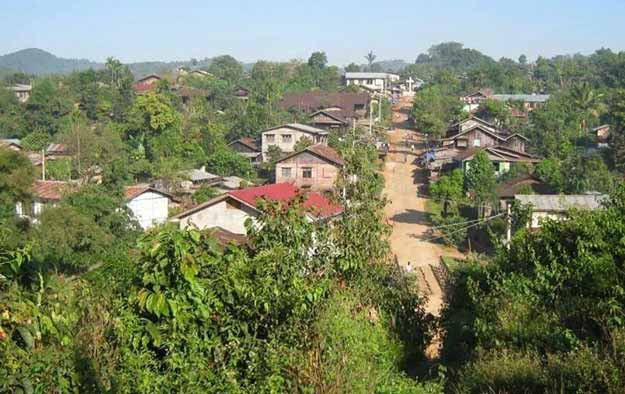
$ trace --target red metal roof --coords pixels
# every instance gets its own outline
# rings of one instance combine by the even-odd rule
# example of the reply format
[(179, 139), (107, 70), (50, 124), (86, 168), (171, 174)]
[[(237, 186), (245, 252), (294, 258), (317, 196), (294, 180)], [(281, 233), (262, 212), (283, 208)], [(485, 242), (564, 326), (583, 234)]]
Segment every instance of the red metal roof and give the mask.
[[(278, 201), (287, 203), (299, 195), (300, 195), (299, 189), (292, 184), (286, 183), (272, 184), (232, 191), (227, 194), (242, 202), (256, 208), (258, 199), (265, 199), (273, 201)], [(305, 200), (302, 206), (315, 216), (320, 217), (328, 217), (342, 212), (342, 207), (333, 203), (328, 199), (322, 195), (314, 192), (305, 193)]]
[(42, 200), (54, 201), (58, 201), (61, 199), (62, 195), (68, 188), (68, 183), (64, 181), (60, 181), (50, 180), (44, 181), (40, 180), (35, 182), (32, 189), (33, 194)]

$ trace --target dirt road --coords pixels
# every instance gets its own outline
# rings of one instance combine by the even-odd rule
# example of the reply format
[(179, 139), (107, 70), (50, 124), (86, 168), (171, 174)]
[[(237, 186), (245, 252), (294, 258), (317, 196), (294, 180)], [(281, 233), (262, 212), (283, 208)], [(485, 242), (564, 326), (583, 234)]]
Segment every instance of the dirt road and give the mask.
[[(390, 240), (392, 250), (401, 265), (405, 267), (410, 263), (412, 269), (419, 278), (420, 291), (427, 297), (426, 311), (438, 317), (443, 301), (443, 292), (434, 275), (432, 268), (439, 264), (441, 256), (445, 255), (461, 257), (458, 251), (427, 241), (429, 228), (426, 210), (426, 199), (418, 196), (420, 190), (426, 181), (424, 172), (415, 164), (416, 156), (397, 153), (391, 154), (387, 159), (384, 172), (386, 187), (386, 192), (389, 202), (386, 207), (386, 216), (393, 228)], [(392, 146), (397, 146), (403, 140), (407, 138), (418, 138), (416, 133), (408, 128), (407, 122), (410, 100), (403, 100), (400, 110), (394, 110), (393, 117), (395, 129), (389, 132), (389, 139)]]

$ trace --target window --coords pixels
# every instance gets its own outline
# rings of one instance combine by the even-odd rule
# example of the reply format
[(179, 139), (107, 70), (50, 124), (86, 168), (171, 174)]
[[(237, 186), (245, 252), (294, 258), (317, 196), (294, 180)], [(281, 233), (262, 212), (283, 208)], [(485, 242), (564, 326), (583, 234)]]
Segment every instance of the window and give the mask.
[(373, 80), (372, 79), (368, 79), (367, 81), (367, 85), (372, 85), (373, 84)]
[(363, 104), (355, 104), (354, 106), (354, 110), (363, 110), (365, 109), (365, 105)]
[(282, 143), (291, 143), (292, 141), (292, 135), (290, 134), (286, 134), (281, 136), (282, 138)]
[(281, 170), (282, 177), (285, 178), (290, 178), (291, 176), (291, 168), (289, 167), (283, 167)]
[(480, 147), (481, 145), (481, 141), (478, 139), (474, 139), (473, 142), (473, 146), (476, 147)]
[(312, 168), (310, 167), (304, 167), (302, 170), (302, 177), (306, 179), (308, 179), (312, 178)]
[(266, 134), (266, 139), (267, 143), (275, 143), (275, 135), (273, 134)]

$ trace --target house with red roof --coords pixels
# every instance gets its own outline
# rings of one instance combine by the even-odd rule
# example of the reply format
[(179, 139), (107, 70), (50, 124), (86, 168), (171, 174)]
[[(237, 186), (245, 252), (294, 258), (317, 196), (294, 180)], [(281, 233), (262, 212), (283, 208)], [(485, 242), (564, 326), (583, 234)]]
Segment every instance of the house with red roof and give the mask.
[(299, 188), (308, 189), (315, 191), (326, 191), (332, 189), (341, 170), (345, 164), (341, 156), (332, 148), (323, 144), (317, 144), (308, 147), (301, 151), (293, 153), (281, 159), (276, 163), (275, 174), (276, 183), (291, 183)]
[(278, 202), (286, 207), (295, 199), (300, 196), (304, 199), (302, 206), (304, 215), (312, 222), (330, 220), (340, 215), (343, 210), (341, 206), (334, 203), (324, 196), (315, 192), (303, 192), (293, 184), (285, 183), (279, 183), (231, 191), (176, 215), (173, 219), (179, 223), (181, 228), (196, 227), (200, 229), (219, 228), (235, 234), (246, 235), (245, 223), (248, 218), (255, 222), (258, 217), (262, 212), (258, 204), (263, 200)]
[(179, 202), (176, 198), (170, 194), (159, 190), (146, 184), (140, 184), (126, 187), (124, 191), (124, 196), (126, 200), (126, 205), (131, 212), (133, 217), (137, 220), (141, 228), (145, 230), (159, 224), (165, 223), (169, 216), (169, 210), (175, 206)]
[(23, 202), (21, 201), (16, 203), (16, 215), (21, 218), (34, 219), (42, 213), (43, 209), (47, 206), (54, 206), (60, 201), (64, 194), (68, 193), (72, 189), (72, 185), (66, 181), (48, 180), (38, 180), (33, 185), (31, 189), (32, 198), (32, 202)]
[(142, 94), (153, 90), (157, 87), (157, 83), (163, 78), (155, 74), (150, 74), (138, 80), (133, 84), (133, 88), (137, 94)]

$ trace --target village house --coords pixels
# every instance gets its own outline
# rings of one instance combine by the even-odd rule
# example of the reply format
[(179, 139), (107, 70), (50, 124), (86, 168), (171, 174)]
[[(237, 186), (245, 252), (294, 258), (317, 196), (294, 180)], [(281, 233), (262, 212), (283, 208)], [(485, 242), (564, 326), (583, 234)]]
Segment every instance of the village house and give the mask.
[(0, 139), (0, 147), (7, 148), (11, 150), (17, 151), (21, 151), (24, 149), (23, 148), (19, 139)]
[(32, 86), (29, 84), (18, 84), (8, 87), (9, 90), (13, 91), (15, 95), (20, 103), (24, 103), (27, 102), (31, 95), (32, 90)]
[(595, 210), (601, 208), (603, 203), (608, 199), (608, 195), (598, 194), (583, 194), (581, 195), (516, 195), (515, 200), (524, 205), (531, 207), (531, 217), (527, 225), (530, 230), (538, 230), (542, 226), (542, 222), (547, 219), (559, 221), (567, 218), (568, 211), (572, 209), (585, 210)]
[(162, 78), (155, 74), (150, 74), (138, 80), (134, 83), (133, 88), (137, 94), (142, 94), (155, 89), (158, 83)]
[(231, 142), (228, 145), (231, 149), (248, 158), (251, 162), (251, 163), (256, 165), (261, 163), (262, 161), (261, 147), (259, 143), (255, 138), (248, 137), (244, 137)]
[(267, 154), (271, 146), (277, 146), (283, 154), (289, 154), (295, 151), (295, 146), (300, 139), (305, 138), (310, 139), (313, 144), (327, 144), (327, 140), (328, 132), (324, 130), (307, 125), (296, 123), (292, 123), (271, 128), (262, 132), (261, 144), (262, 150), (262, 160), (266, 162), (269, 158)]
[(253, 223), (257, 223), (257, 219), (261, 212), (258, 203), (262, 200), (277, 202), (287, 205), (300, 195), (304, 200), (302, 206), (305, 211), (306, 218), (312, 222), (329, 220), (341, 214), (342, 208), (330, 201), (322, 195), (314, 192), (302, 193), (296, 186), (286, 183), (281, 184), (273, 184), (231, 191), (181, 213), (175, 216), (173, 220), (178, 222), (182, 229), (193, 227), (200, 229), (219, 228), (234, 234), (246, 235), (245, 223), (249, 218)]
[(133, 217), (137, 220), (141, 228), (145, 230), (159, 224), (165, 223), (169, 216), (169, 209), (174, 207), (178, 202), (176, 198), (165, 192), (156, 189), (148, 185), (141, 184), (126, 187), (124, 191), (124, 196), (126, 201), (126, 205), (131, 212)]
[(17, 202), (15, 210), (18, 217), (30, 220), (36, 223), (37, 222), (37, 218), (43, 211), (46, 206), (54, 206), (60, 201), (64, 194), (71, 190), (71, 184), (65, 181), (39, 180), (34, 183), (31, 190), (33, 201), (28, 203), (26, 202)]
[(528, 139), (519, 133), (512, 133), (499, 129), (495, 125), (472, 115), (471, 117), (455, 124), (450, 127), (447, 132), (447, 137), (441, 140), (443, 147), (453, 147), (459, 149), (464, 149), (482, 147), (501, 146), (521, 152), (525, 152)]
[(540, 162), (541, 159), (526, 153), (516, 151), (500, 146), (491, 146), (493, 147), (481, 148), (476, 148), (468, 149), (457, 155), (453, 159), (456, 164), (466, 172), (470, 168), (471, 162), (475, 156), (480, 150), (486, 153), (489, 160), (495, 167), (495, 174), (498, 176), (508, 173), (513, 163), (523, 163), (532, 164)]
[(45, 150), (46, 160), (52, 160), (62, 158), (67, 158), (72, 157), (72, 153), (68, 146), (64, 144), (52, 143), (47, 146)]
[(384, 94), (390, 94), (392, 85), (400, 81), (400, 76), (396, 74), (381, 72), (346, 72), (344, 76), (345, 86), (357, 86), (367, 90)]
[(325, 129), (335, 129), (352, 127), (357, 122), (366, 117), (370, 100), (370, 95), (366, 92), (332, 92), (313, 91), (301, 93), (291, 93), (284, 96), (279, 105), (284, 110), (304, 113), (309, 115), (309, 123), (314, 126)]
[(525, 152), (528, 139), (521, 134), (513, 133), (499, 129), (496, 125), (475, 116), (472, 116), (464, 120), (451, 125), (447, 132), (447, 137), (440, 140), (440, 147), (427, 151), (423, 157), (424, 166), (429, 170), (429, 176), (431, 180), (437, 178), (442, 172), (459, 166), (466, 171), (470, 162), (478, 151), (484, 150), (496, 168), (496, 172), (500, 175), (508, 171), (513, 163), (537, 163), (540, 159)]
[(551, 96), (547, 94), (496, 94), (490, 89), (483, 89), (465, 96), (461, 97), (461, 101), (465, 104), (464, 109), (466, 112), (473, 113), (479, 109), (480, 105), (485, 101), (490, 99), (510, 103), (514, 102), (521, 103), (522, 111), (520, 111), (516, 108), (512, 108), (513, 115), (517, 117), (526, 117), (529, 112), (543, 105)]
[(461, 96), (461, 101), (465, 104), (464, 109), (467, 112), (471, 113), (478, 109), (481, 104), (492, 96), (493, 92), (491, 89), (482, 89), (462, 97)]
[(605, 124), (599, 126), (592, 129), (592, 135), (594, 138), (597, 148), (607, 148), (609, 145), (609, 141), (611, 133), (610, 132), (610, 125)]
[(291, 183), (299, 188), (320, 191), (326, 191), (332, 189), (341, 170), (344, 166), (344, 162), (340, 155), (333, 149), (327, 145), (317, 144), (308, 147), (302, 151), (294, 153), (283, 158), (276, 163), (275, 174), (276, 183)]
[(525, 175), (515, 178), (509, 179), (499, 184), (496, 189), (497, 198), (500, 202), (500, 209), (505, 210), (507, 205), (513, 201), (516, 195), (527, 195), (531, 194), (542, 195), (549, 195), (556, 194), (554, 189), (534, 175)]

